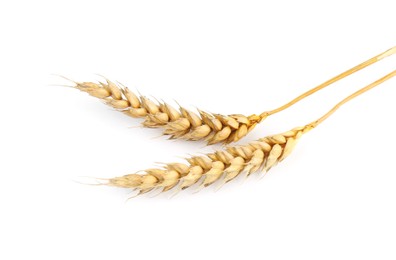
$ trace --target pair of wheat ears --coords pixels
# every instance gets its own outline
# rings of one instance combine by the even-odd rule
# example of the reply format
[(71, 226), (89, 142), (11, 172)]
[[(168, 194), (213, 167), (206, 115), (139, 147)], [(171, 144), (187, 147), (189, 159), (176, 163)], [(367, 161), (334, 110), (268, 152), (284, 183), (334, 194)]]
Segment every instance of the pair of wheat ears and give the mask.
[[(396, 75), (396, 70), (350, 95), (337, 104), (320, 118), (304, 126), (279, 134), (265, 137), (244, 145), (232, 146), (201, 156), (194, 156), (186, 159), (187, 163), (167, 163), (163, 168), (154, 168), (141, 171), (142, 174), (136, 173), (104, 180), (101, 184), (137, 190), (139, 195), (158, 189), (162, 192), (173, 190), (177, 192), (197, 184), (199, 190), (216, 182), (220, 182), (221, 186), (243, 173), (248, 176), (253, 173), (259, 171), (266, 172), (289, 155), (292, 151), (300, 137), (317, 126), (335, 112), (338, 108), (352, 99), (375, 87)], [(167, 103), (155, 102), (144, 96), (138, 96), (123, 85), (114, 83), (107, 79), (103, 82), (74, 82), (73, 87), (96, 97), (115, 109), (129, 116), (136, 118), (144, 118), (143, 126), (151, 128), (163, 128), (163, 135), (169, 135), (171, 139), (180, 139), (197, 141), (202, 139), (209, 144), (235, 142), (247, 135), (254, 127), (268, 117), (286, 109), (296, 103), (333, 83), (385, 58), (396, 53), (396, 46), (340, 74), (297, 97), (279, 108), (261, 113), (248, 116), (239, 114), (225, 115), (210, 113), (199, 110), (197, 114), (182, 107), (176, 109)]]

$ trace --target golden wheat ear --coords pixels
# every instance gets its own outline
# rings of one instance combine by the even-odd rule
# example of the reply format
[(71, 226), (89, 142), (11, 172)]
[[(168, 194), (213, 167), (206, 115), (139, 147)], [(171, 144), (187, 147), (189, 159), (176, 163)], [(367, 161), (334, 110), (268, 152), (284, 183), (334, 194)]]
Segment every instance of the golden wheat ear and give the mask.
[(384, 58), (396, 53), (396, 46), (344, 72), (308, 91), (302, 94), (284, 105), (272, 110), (264, 112), (258, 115), (254, 114), (249, 116), (238, 114), (225, 115), (210, 113), (200, 110), (196, 113), (186, 109), (181, 106), (177, 109), (166, 103), (160, 102), (155, 102), (144, 96), (135, 94), (126, 87), (118, 83), (117, 84), (107, 79), (103, 82), (74, 82), (74, 87), (95, 97), (103, 101), (108, 105), (134, 118), (144, 118), (143, 126), (150, 128), (163, 128), (163, 135), (168, 135), (170, 139), (199, 140), (205, 140), (208, 144), (236, 142), (248, 134), (256, 125), (269, 116), (284, 110), (303, 99), (328, 86), (335, 82), (344, 78)]
[(200, 140), (204, 140), (209, 144), (213, 144), (222, 142), (228, 143), (237, 141), (243, 137), (250, 131), (264, 118), (264, 115), (260, 116), (255, 115), (247, 116), (237, 114), (227, 115), (216, 114), (198, 110), (198, 113), (193, 112), (181, 106), (177, 109), (167, 103), (154, 101), (144, 96), (135, 94), (126, 87), (106, 79), (106, 82), (74, 82), (74, 87), (95, 97), (103, 101), (108, 105), (119, 111), (129, 116), (136, 118), (144, 118), (143, 126), (150, 128), (163, 128), (163, 135), (167, 135), (172, 139), (180, 139), (196, 141)]
[(380, 84), (396, 75), (396, 70), (352, 94), (340, 102), (320, 118), (303, 127), (299, 127), (283, 133), (263, 138), (245, 145), (227, 147), (226, 149), (217, 151), (201, 156), (194, 156), (186, 159), (186, 163), (170, 163), (161, 168), (153, 169), (149, 169), (140, 174), (130, 174), (108, 180), (107, 185), (137, 190), (139, 195), (155, 190), (162, 192), (173, 190), (177, 192), (197, 184), (199, 190), (212, 184), (218, 182), (220, 186), (232, 180), (244, 172), (248, 175), (255, 172), (260, 171), (266, 172), (274, 166), (290, 155), (298, 141), (302, 136), (320, 124), (344, 104), (356, 97)]

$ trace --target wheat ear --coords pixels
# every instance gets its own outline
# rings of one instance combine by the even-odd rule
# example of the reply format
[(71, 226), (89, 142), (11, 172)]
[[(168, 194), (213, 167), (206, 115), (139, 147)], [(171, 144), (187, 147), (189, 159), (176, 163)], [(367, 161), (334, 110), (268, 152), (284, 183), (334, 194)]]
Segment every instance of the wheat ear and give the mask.
[(178, 138), (188, 140), (205, 140), (210, 144), (222, 142), (228, 143), (238, 141), (256, 126), (264, 117), (255, 115), (247, 116), (235, 114), (231, 115), (212, 114), (198, 109), (199, 115), (180, 106), (178, 110), (166, 103), (159, 102), (155, 102), (144, 96), (138, 96), (126, 87), (114, 83), (106, 79), (106, 82), (92, 83), (94, 82), (76, 82), (75, 88), (76, 88), (102, 100), (107, 104), (131, 117), (138, 118), (144, 118), (143, 126), (151, 128), (163, 128), (163, 135), (169, 135), (171, 139)]
[(237, 114), (227, 115), (215, 114), (198, 110), (198, 114), (181, 107), (178, 110), (166, 103), (159, 102), (155, 102), (144, 96), (138, 96), (127, 88), (119, 84), (116, 84), (106, 79), (106, 82), (76, 82), (74, 87), (104, 101), (107, 104), (131, 117), (138, 118), (144, 118), (143, 126), (151, 128), (163, 128), (163, 135), (169, 135), (171, 139), (178, 138), (188, 140), (206, 140), (208, 144), (236, 142), (249, 133), (256, 125), (269, 116), (279, 112), (289, 107), (308, 96), (328, 86), (333, 83), (350, 75), (384, 58), (396, 53), (396, 46), (348, 70), (304, 93), (291, 101), (280, 107), (257, 115), (255, 114), (248, 116)]
[(346, 98), (340, 102), (328, 112), (317, 120), (303, 127), (298, 127), (284, 133), (263, 138), (245, 145), (231, 147), (201, 156), (196, 156), (188, 158), (186, 163), (171, 163), (167, 164), (162, 168), (144, 170), (144, 174), (130, 174), (123, 176), (110, 179), (106, 184), (113, 186), (138, 190), (138, 195), (148, 192), (154, 189), (159, 189), (163, 192), (173, 189), (177, 191), (188, 188), (199, 182), (199, 189), (210, 185), (216, 182), (226, 183), (232, 180), (239, 175), (244, 172), (248, 175), (259, 170), (266, 172), (289, 155), (302, 135), (313, 129), (326, 119), (344, 104), (352, 99), (373, 88), (396, 75), (396, 70), (391, 73), (356, 92)]

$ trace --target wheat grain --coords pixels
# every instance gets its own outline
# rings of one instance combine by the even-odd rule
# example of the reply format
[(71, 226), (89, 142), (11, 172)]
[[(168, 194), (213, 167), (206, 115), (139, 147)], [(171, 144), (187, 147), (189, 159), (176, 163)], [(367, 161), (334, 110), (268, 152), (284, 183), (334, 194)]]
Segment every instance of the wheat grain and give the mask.
[(283, 133), (259, 139), (246, 145), (232, 146), (201, 156), (194, 156), (186, 159), (187, 163), (170, 163), (159, 169), (148, 169), (142, 174), (130, 174), (123, 176), (110, 179), (105, 184), (118, 187), (135, 189), (138, 191), (138, 195), (146, 193), (155, 189), (159, 189), (163, 192), (173, 189), (179, 191), (190, 187), (199, 183), (198, 190), (218, 182), (222, 185), (232, 180), (244, 172), (249, 175), (260, 170), (266, 172), (290, 155), (302, 135), (308, 132), (316, 127), (331, 115), (344, 104), (356, 97), (380, 84), (396, 75), (396, 70), (380, 79), (357, 91), (340, 102), (320, 118), (303, 127), (299, 127)]
[(208, 144), (236, 142), (249, 133), (256, 125), (269, 116), (279, 112), (289, 107), (308, 96), (351, 74), (379, 61), (380, 60), (396, 53), (396, 46), (346, 71), (308, 91), (282, 106), (270, 111), (264, 112), (258, 115), (254, 114), (247, 116), (238, 114), (226, 115), (208, 113), (198, 109), (198, 114), (181, 107), (178, 110), (166, 103), (155, 102), (144, 96), (138, 96), (126, 87), (109, 81), (96, 83), (90, 82), (76, 82), (74, 87), (104, 101), (107, 104), (131, 117), (138, 118), (144, 118), (143, 126), (151, 128), (163, 128), (163, 135), (170, 135), (170, 139), (178, 138), (188, 140), (206, 140)]

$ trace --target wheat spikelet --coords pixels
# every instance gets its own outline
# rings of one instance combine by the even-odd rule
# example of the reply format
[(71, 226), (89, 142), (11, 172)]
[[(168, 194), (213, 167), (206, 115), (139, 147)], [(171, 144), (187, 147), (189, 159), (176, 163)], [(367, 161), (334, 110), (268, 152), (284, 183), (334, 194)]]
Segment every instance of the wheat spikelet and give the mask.
[(344, 72), (313, 88), (297, 97), (289, 102), (275, 109), (264, 112), (258, 115), (254, 114), (247, 116), (238, 114), (226, 115), (208, 113), (200, 110), (199, 109), (197, 114), (182, 107), (176, 109), (167, 103), (155, 102), (144, 96), (138, 96), (129, 90), (128, 88), (110, 81), (94, 83), (92, 82), (76, 82), (74, 87), (104, 101), (107, 104), (131, 117), (138, 118), (144, 118), (143, 126), (153, 128), (163, 128), (163, 135), (169, 135), (171, 139), (178, 138), (188, 140), (206, 140), (208, 144), (236, 142), (249, 133), (256, 125), (269, 116), (284, 110), (308, 96), (358, 71), (387, 57), (396, 53), (396, 46)]
[(259, 116), (255, 115), (248, 116), (233, 114), (235, 115), (228, 115), (214, 114), (198, 110), (198, 114), (181, 107), (178, 110), (166, 103), (155, 102), (144, 96), (138, 96), (126, 87), (107, 80), (104, 82), (95, 83), (91, 82), (76, 82), (74, 87), (104, 101), (107, 104), (131, 117), (138, 118), (144, 118), (143, 126), (151, 128), (163, 128), (163, 135), (169, 135), (171, 139), (178, 138), (188, 140), (206, 140), (209, 144), (213, 144), (221, 142), (228, 143), (238, 141), (254, 128), (258, 123), (266, 117), (265, 113)]
[(138, 190), (138, 195), (146, 193), (155, 189), (159, 189), (163, 192), (173, 189), (179, 191), (190, 187), (199, 183), (198, 191), (199, 190), (219, 181), (221, 185), (232, 180), (242, 173), (249, 175), (260, 170), (266, 172), (289, 155), (300, 137), (308, 128), (300, 127), (284, 133), (260, 139), (245, 145), (231, 147), (201, 156), (196, 156), (188, 158), (186, 163), (171, 163), (167, 164), (162, 168), (144, 170), (144, 174), (130, 174), (123, 176), (110, 179), (107, 184), (113, 186)]
[(199, 182), (199, 190), (216, 182), (221, 182), (221, 185), (232, 180), (244, 172), (249, 175), (260, 170), (266, 172), (290, 155), (301, 136), (318, 126), (344, 104), (363, 93), (396, 76), (396, 70), (363, 88), (344, 99), (321, 117), (309, 124), (303, 127), (299, 127), (283, 133), (259, 139), (246, 145), (232, 146), (201, 156), (195, 156), (186, 159), (188, 163), (171, 163), (167, 164), (162, 168), (149, 169), (144, 171), (144, 174), (130, 174), (110, 179), (105, 184), (118, 187), (135, 189), (138, 190), (138, 195), (146, 193), (155, 189), (160, 189), (162, 193), (172, 189), (179, 191), (190, 187)]

